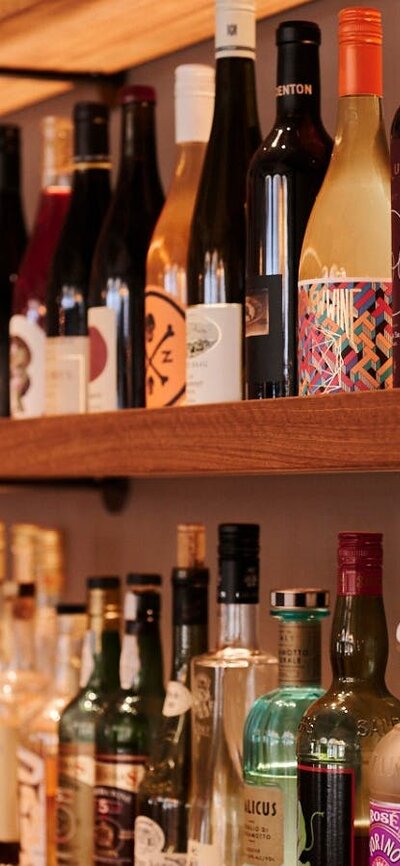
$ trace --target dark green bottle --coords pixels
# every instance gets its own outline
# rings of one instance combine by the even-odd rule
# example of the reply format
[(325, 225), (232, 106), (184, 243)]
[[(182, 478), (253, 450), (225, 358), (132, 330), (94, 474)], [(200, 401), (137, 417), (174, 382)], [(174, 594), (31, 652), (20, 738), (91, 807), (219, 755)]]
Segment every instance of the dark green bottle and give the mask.
[(67, 706), (61, 716), (59, 727), (59, 765), (56, 803), (57, 819), (57, 858), (59, 866), (80, 866), (93, 863), (93, 798), (95, 774), (94, 749), (96, 721), (111, 693), (115, 692), (119, 685), (120, 627), (120, 581), (118, 577), (88, 577), (88, 611), (89, 621), (83, 650), (80, 692)]
[(127, 579), (128, 587), (125, 603), (125, 632), (121, 651), (120, 674), (121, 685), (99, 719), (96, 729), (94, 862), (99, 866), (108, 866), (116, 863), (120, 866), (132, 866), (137, 792), (159, 723), (164, 697), (162, 653), (159, 627), (161, 579), (159, 575), (130, 574)]

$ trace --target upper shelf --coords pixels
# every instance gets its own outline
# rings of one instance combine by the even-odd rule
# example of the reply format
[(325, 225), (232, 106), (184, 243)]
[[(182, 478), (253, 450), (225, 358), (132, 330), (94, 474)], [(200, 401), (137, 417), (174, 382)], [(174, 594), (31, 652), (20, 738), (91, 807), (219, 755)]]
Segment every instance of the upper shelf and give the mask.
[(0, 480), (111, 477), (115, 476), (148, 477), (212, 475), (287, 474), (345, 472), (400, 471), (400, 395), (400, 391), (298, 398), (152, 410), (128, 410), (112, 413), (67, 416), (20, 421), (0, 419)]
[[(9, 0), (0, 0), (0, 68), (59, 72), (70, 74), (79, 72), (113, 74), (209, 38), (214, 33), (214, 0), (125, 0)], [(0, 114), (8, 113), (58, 94), (70, 88), (71, 83), (12, 78), (0, 76)], [(267, 17), (298, 5), (305, 0), (256, 0), (257, 18)]]

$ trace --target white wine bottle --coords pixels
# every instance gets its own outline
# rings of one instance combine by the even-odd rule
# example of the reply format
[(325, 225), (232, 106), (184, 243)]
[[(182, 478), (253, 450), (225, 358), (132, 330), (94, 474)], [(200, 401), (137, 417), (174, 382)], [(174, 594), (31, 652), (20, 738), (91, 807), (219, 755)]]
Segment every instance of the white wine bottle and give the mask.
[(301, 395), (324, 393), (373, 390), (392, 386), (392, 308), (390, 206), (390, 164), (382, 111), (382, 36), (381, 13), (375, 9), (354, 7), (339, 12), (339, 107), (334, 147), (329, 168), (309, 220), (302, 248), (299, 273), (299, 390)]

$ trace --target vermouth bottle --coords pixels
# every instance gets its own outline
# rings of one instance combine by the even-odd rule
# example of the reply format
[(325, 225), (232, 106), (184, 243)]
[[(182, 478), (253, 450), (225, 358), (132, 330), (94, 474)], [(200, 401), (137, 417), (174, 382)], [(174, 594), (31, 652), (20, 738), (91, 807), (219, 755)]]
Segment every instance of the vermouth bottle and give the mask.
[(385, 674), (388, 652), (388, 638), (382, 595), (382, 535), (378, 533), (356, 533), (339, 534), (337, 599), (331, 635), (331, 660), (333, 679), (328, 691), (307, 710), (300, 725), (297, 747), (298, 756), (299, 838), (298, 861), (309, 866), (369, 866), (369, 767), (373, 751), (379, 741), (400, 719), (400, 702), (388, 692), (385, 683)]
[(172, 856), (174, 863), (185, 864), (187, 848), (191, 758), (190, 713), (192, 701), (190, 689), (190, 663), (192, 657), (207, 650), (207, 624), (208, 570), (204, 564), (205, 542), (204, 525), (181, 524), (178, 528), (178, 548), (177, 565), (172, 571), (173, 645), (173, 661), (171, 679), (168, 684), (159, 733), (138, 792), (137, 815), (135, 826), (135, 866), (148, 866), (156, 860), (159, 866), (167, 866)]
[(279, 688), (263, 696), (256, 701), (247, 718), (244, 733), (244, 828), (243, 863), (247, 866), (258, 866), (263, 862), (276, 866), (293, 866), (297, 861), (297, 768), (296, 741), (299, 722), (308, 706), (324, 693), (321, 687), (321, 620), (328, 615), (329, 594), (325, 590), (296, 588), (271, 592), (271, 614), (279, 620)]
[(192, 776), (189, 825), (189, 866), (207, 866), (211, 863), (217, 866), (242, 866), (243, 796), (242, 763), (244, 722), (255, 699), (277, 686), (277, 660), (271, 654), (258, 650), (257, 625), (259, 590), (259, 526), (252, 524), (224, 524), (219, 527), (219, 568), (218, 601), (219, 631), (217, 649), (192, 660), (191, 685), (193, 698), (192, 719)]

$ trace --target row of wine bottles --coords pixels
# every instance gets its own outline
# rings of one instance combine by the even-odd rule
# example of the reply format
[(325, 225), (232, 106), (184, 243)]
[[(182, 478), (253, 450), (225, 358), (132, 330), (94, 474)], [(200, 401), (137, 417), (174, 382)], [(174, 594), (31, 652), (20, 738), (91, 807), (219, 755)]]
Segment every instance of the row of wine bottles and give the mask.
[(398, 148), (400, 122), (396, 114), (393, 127), (393, 299), (390, 242), (390, 170), (382, 113), (382, 32), (380, 12), (373, 9), (347, 8), (339, 14), (339, 110), (334, 149), (320, 119), (319, 28), (314, 22), (288, 21), (278, 26), (277, 114), (272, 130), (261, 144), (255, 86), (255, 22), (254, 1), (216, 0), (216, 89), (212, 68), (195, 64), (177, 67), (175, 81), (177, 163), (165, 203), (158, 172), (155, 137), (155, 91), (151, 86), (125, 86), (120, 95), (122, 122), (120, 167), (115, 190), (111, 198), (107, 106), (95, 102), (75, 105), (72, 195), (68, 183), (71, 125), (67, 119), (46, 118), (43, 125), (43, 189), (32, 237), (21, 263), (26, 237), (18, 193), (18, 130), (3, 126), (0, 145), (4, 210), (4, 286), (15, 280), (13, 294), (3, 293), (0, 386), (0, 412), (8, 413), (8, 323), (11, 310), (11, 412), (15, 417), (113, 409), (131, 406), (158, 406), (242, 399), (244, 377), (246, 397), (257, 398), (390, 387), (397, 377), (395, 322), (400, 304), (398, 206), (399, 195)]

